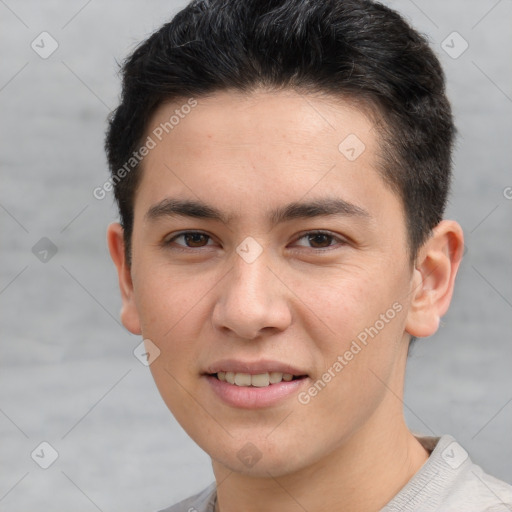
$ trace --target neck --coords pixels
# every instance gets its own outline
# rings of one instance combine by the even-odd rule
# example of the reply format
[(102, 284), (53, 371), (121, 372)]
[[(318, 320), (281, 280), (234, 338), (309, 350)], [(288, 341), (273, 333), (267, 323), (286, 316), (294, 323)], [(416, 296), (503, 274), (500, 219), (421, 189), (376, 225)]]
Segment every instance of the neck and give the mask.
[(215, 512), (233, 512), (241, 510), (252, 512), (264, 510), (268, 512), (295, 512), (300, 509), (315, 512), (328, 510), (350, 512), (363, 512), (378, 511), (392, 499), (428, 459), (429, 454), (407, 428), (401, 412), (392, 417), (382, 418), (377, 411), (374, 417), (341, 446), (319, 461), (296, 472), (278, 477), (269, 476), (265, 478), (235, 473), (214, 461), (213, 468), (218, 485), (217, 492), (218, 500)]

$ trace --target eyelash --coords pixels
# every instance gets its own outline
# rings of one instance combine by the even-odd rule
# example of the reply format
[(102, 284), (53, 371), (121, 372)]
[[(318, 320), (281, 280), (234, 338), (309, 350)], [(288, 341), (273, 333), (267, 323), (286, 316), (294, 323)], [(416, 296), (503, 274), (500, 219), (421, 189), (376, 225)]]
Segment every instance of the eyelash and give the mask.
[[(199, 231), (184, 231), (175, 235), (169, 239), (165, 239), (163, 242), (164, 247), (171, 248), (172, 250), (186, 252), (195, 251), (197, 249), (201, 249), (208, 246), (196, 247), (198, 248), (182, 246), (180, 248), (170, 247), (172, 242), (183, 236), (197, 234), (207, 236), (211, 241), (212, 237), (206, 233)], [(324, 235), (338, 242), (340, 246), (346, 245), (348, 243), (346, 240), (327, 231), (317, 230), (313, 230), (304, 233), (294, 241), (296, 242), (304, 238), (313, 236)], [(326, 252), (326, 251), (335, 249), (338, 247), (330, 245), (324, 248), (309, 248), (314, 252)]]

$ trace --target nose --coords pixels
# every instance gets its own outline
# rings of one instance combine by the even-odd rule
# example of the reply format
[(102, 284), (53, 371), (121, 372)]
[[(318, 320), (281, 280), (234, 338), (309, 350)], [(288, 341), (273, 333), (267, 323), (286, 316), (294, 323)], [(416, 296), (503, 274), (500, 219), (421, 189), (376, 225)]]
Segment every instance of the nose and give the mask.
[(292, 315), (290, 310), (289, 291), (270, 266), (264, 251), (252, 264), (235, 254), (233, 269), (226, 277), (219, 291), (219, 296), (213, 311), (212, 320), (214, 326), (227, 334), (238, 339), (252, 340), (262, 336), (266, 333), (270, 334), (284, 331), (290, 324), (292, 320)]

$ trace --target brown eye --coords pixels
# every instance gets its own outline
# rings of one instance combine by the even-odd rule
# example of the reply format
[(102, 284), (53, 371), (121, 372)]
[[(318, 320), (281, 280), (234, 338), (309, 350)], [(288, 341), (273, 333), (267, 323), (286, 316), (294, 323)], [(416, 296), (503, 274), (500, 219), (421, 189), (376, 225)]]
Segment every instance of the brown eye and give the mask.
[(205, 233), (199, 232), (190, 231), (188, 232), (183, 232), (169, 239), (165, 243), (165, 245), (170, 245), (178, 240), (182, 239), (183, 243), (177, 243), (176, 245), (187, 248), (198, 248), (205, 247), (211, 237)]
[[(296, 241), (306, 240), (306, 244), (298, 244), (296, 245), (309, 247), (313, 249), (324, 249), (333, 248), (337, 245), (343, 245), (347, 242), (341, 238), (326, 232), (320, 232), (315, 231), (306, 233)], [(331, 242), (335, 242), (334, 244)]]
[(311, 243), (313, 243), (313, 247), (317, 248), (321, 248), (330, 246), (330, 242), (334, 239), (333, 238), (332, 236), (321, 233), (321, 234), (308, 235), (309, 241)]
[(184, 239), (189, 247), (201, 247), (205, 244), (202, 243), (206, 241), (209, 237), (207, 235), (200, 233), (191, 233), (183, 235)]

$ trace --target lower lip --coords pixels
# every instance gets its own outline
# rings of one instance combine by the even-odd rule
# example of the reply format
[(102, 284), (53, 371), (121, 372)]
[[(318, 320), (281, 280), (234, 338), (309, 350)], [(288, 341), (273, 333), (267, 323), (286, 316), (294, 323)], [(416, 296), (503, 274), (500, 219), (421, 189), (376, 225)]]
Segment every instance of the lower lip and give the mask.
[(230, 406), (248, 409), (254, 409), (266, 407), (278, 404), (293, 395), (297, 393), (298, 389), (306, 384), (307, 377), (293, 380), (288, 382), (284, 381), (264, 387), (244, 386), (240, 386), (216, 379), (216, 377), (209, 375), (204, 376), (217, 396)]

